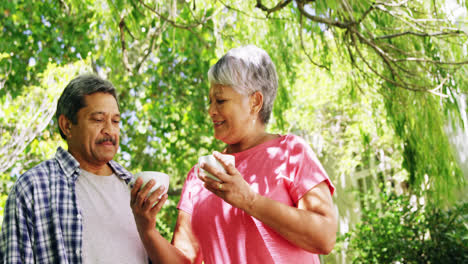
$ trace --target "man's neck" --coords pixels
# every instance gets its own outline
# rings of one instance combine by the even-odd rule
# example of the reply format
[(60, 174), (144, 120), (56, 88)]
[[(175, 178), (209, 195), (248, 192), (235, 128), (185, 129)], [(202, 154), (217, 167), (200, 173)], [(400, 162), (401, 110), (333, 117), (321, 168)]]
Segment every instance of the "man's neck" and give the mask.
[(79, 153), (74, 152), (69, 149), (68, 151), (77, 161), (80, 165), (80, 168), (96, 175), (103, 176), (108, 176), (112, 174), (113, 172), (111, 168), (108, 164), (109, 163), (99, 162), (100, 163), (96, 162), (97, 163), (90, 162), (82, 157)]
[(96, 166), (92, 164), (89, 164), (85, 162), (83, 162), (77, 161), (80, 163), (80, 167), (81, 169), (96, 175), (103, 176), (108, 176), (112, 175), (113, 171), (112, 170), (108, 164), (105, 164), (101, 166)]

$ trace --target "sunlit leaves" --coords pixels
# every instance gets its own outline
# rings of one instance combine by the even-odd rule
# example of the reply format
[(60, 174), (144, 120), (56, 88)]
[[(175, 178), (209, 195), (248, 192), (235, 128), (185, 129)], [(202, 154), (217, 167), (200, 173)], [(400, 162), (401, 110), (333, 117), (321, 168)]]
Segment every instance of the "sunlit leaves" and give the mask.
[(0, 61), (0, 69), (9, 73), (4, 89), (0, 89), (0, 99), (7, 93), (14, 97), (21, 94), (22, 85), (37, 85), (39, 80), (37, 74), (45, 70), (49, 62), (60, 64), (76, 60), (87, 55), (90, 47), (87, 32), (92, 15), (88, 10), (88, 1), (82, 1), (74, 7), (65, 1), (60, 1), (68, 7), (61, 5), (51, 5), (47, 2), (35, 1), (2, 1), (0, 5), (0, 21), (0, 38), (7, 41), (0, 41), (0, 50), (10, 55), (10, 59)]

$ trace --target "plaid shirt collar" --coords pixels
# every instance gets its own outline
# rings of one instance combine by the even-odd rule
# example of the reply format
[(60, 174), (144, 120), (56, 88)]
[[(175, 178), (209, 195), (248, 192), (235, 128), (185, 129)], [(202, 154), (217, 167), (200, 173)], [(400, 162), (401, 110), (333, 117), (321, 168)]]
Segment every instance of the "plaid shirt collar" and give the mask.
[[(58, 147), (55, 158), (64, 172), (66, 177), (73, 177), (73, 181), (77, 179), (78, 175), (80, 175), (80, 165), (76, 159), (67, 151), (62, 148), (63, 147)], [(132, 174), (125, 169), (115, 161), (111, 160), (108, 164), (116, 175), (127, 183), (133, 178)]]

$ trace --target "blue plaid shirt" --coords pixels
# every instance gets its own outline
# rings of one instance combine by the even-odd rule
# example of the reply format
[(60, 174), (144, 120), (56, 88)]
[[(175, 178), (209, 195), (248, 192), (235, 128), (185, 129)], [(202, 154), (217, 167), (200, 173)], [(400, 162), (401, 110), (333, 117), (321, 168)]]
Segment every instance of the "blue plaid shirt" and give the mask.
[[(82, 263), (82, 234), (83, 230), (81, 214), (77, 202), (75, 187), (76, 180), (80, 174), (80, 168), (79, 164), (70, 153), (59, 147), (56, 153), (55, 158), (41, 163), (18, 178), (10, 193), (5, 207), (3, 225), (0, 238), (0, 260), (4, 263), (63, 263), (78, 264)], [(117, 176), (128, 183), (133, 176), (115, 161), (109, 161), (109, 165)]]

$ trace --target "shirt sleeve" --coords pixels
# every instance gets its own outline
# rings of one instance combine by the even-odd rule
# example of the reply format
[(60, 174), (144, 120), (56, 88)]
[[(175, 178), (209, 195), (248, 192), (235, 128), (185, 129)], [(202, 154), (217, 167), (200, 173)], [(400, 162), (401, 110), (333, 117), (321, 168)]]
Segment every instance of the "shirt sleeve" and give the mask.
[(32, 204), (32, 201), (20, 194), (27, 192), (18, 192), (19, 185), (15, 185), (11, 191), (6, 202), (4, 213), (4, 218), (0, 238), (0, 258), (3, 263), (34, 263), (31, 235), (32, 229), (30, 225), (31, 217), (31, 211), (27, 206)]
[(181, 197), (177, 206), (178, 209), (186, 212), (191, 215), (192, 215), (193, 210), (192, 195), (192, 186), (195, 182), (195, 180), (199, 180), (198, 179), (196, 175), (196, 171), (197, 167), (195, 165), (190, 171), (187, 176), (187, 179), (186, 179), (182, 190)]
[(294, 136), (289, 144), (290, 151), (289, 164), (288, 163), (290, 173), (289, 177), (292, 181), (290, 189), (290, 194), (293, 200), (296, 204), (306, 193), (320, 183), (325, 181), (329, 188), (331, 195), (333, 195), (335, 189), (322, 165), (309, 145), (302, 139), (300, 137)]

